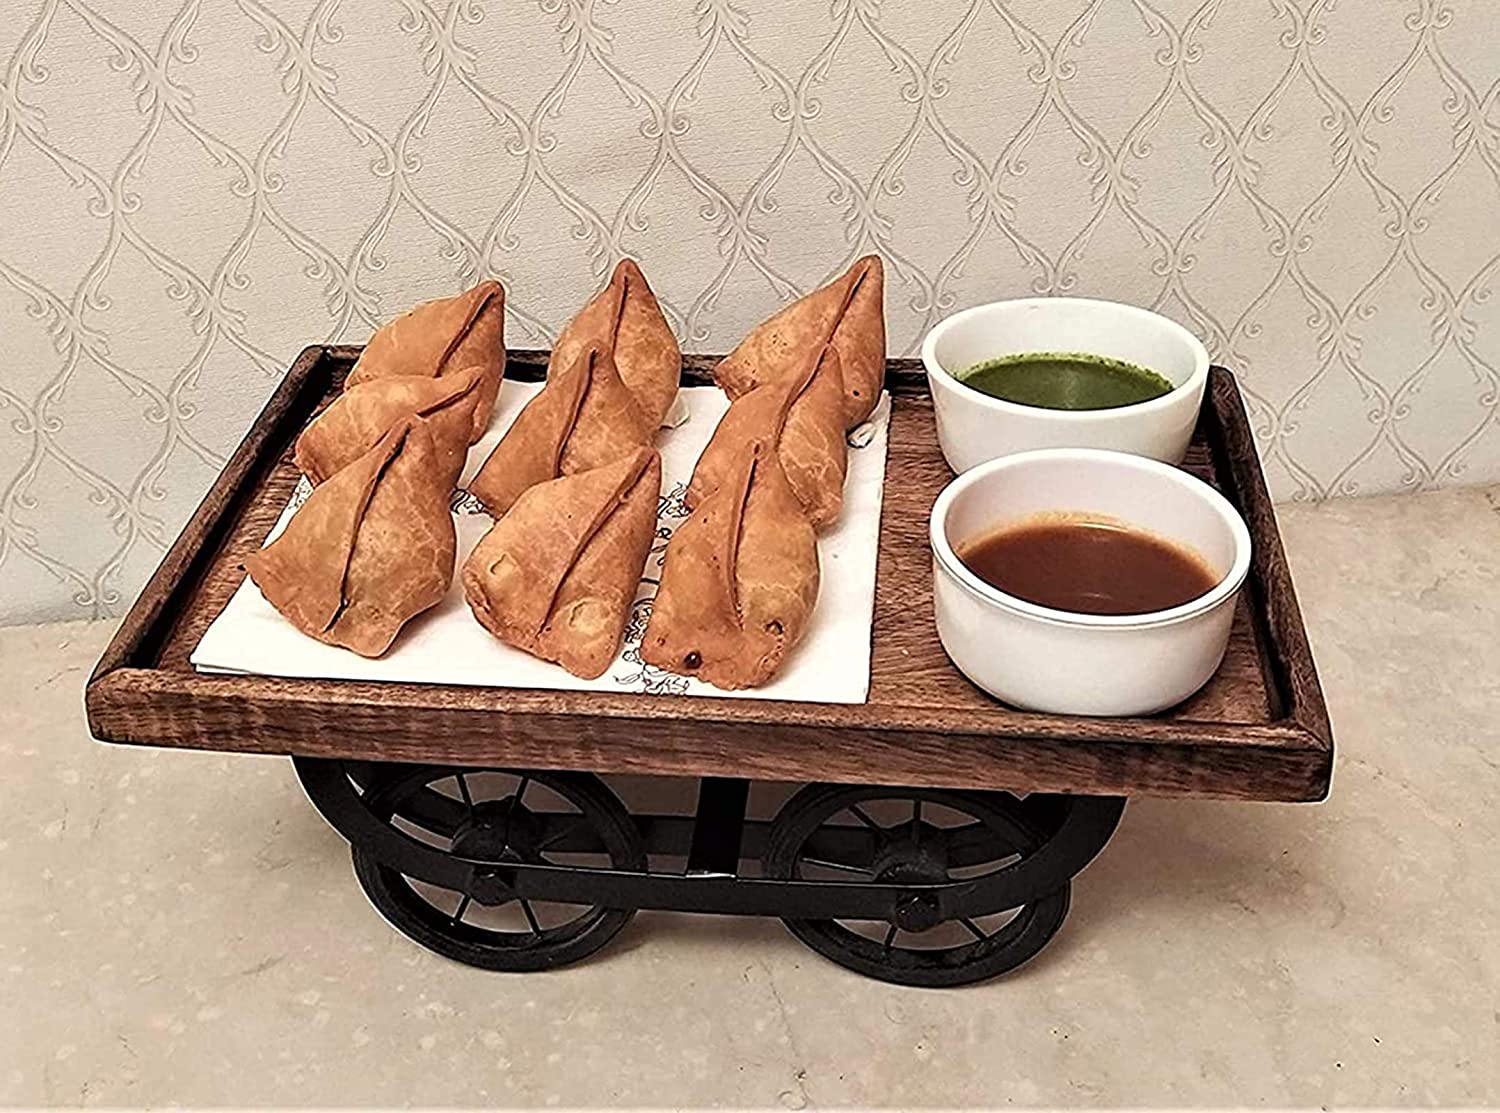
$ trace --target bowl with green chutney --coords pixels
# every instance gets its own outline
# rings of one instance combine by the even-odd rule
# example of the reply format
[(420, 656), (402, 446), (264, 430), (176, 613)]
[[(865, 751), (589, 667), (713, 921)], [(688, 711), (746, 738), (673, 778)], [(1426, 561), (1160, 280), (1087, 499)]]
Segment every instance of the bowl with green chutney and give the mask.
[(1205, 347), (1191, 332), (1171, 319), (1139, 307), (1103, 300), (1059, 297), (1006, 300), (973, 307), (946, 318), (927, 334), (922, 349), (942, 452), (956, 473), (1011, 453), (1044, 448), (1095, 448), (1129, 452), (1177, 465), (1183, 459), (1202, 403), (1209, 363)]

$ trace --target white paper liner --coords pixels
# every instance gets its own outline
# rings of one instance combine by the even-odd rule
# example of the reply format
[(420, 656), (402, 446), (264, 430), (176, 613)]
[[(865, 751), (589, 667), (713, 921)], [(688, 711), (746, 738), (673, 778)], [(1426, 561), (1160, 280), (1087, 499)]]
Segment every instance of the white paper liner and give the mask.
[[(714, 386), (681, 389), (673, 415), (683, 419), (658, 435), (664, 473), (657, 537), (637, 594), (621, 653), (600, 678), (586, 681), (496, 640), (473, 619), (457, 575), (443, 602), (407, 624), (386, 656), (372, 660), (301, 634), (267, 603), (248, 576), (204, 635), (190, 658), (198, 671), (313, 678), (751, 698), (862, 704), (868, 696), (873, 605), (890, 402), (886, 394), (868, 422), (850, 433), (850, 457), (841, 516), (818, 540), (822, 586), (807, 634), (776, 678), (758, 689), (730, 692), (641, 663), (639, 649), (669, 538), (687, 515), (682, 499), (697, 459), (729, 404), (724, 394)], [(488, 433), (471, 449), (461, 482), (467, 483), (541, 383), (504, 382)], [(460, 564), (493, 523), (474, 500), (459, 490), (454, 498)], [(311, 489), (304, 478), (267, 541), (279, 533)]]

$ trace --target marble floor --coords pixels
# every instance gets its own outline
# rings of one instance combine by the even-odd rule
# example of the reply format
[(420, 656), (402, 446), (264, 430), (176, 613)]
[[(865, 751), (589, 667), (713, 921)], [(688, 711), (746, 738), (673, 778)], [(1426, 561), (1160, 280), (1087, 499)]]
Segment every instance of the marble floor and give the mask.
[(1283, 523), (1340, 747), (1331, 798), (1321, 806), (1142, 801), (1130, 805), (1116, 839), (1075, 884), (1073, 914), (1039, 959), (1006, 979), (959, 991), (914, 991), (865, 980), (820, 960), (771, 922), (644, 913), (592, 961), (549, 974), (490, 976), (434, 957), (385, 926), (354, 884), (344, 843), (311, 811), (284, 760), (103, 746), (87, 737), (80, 688), (110, 633), (109, 623), (0, 630), (0, 1103), (40, 1105), (722, 1105), (795, 1108), (850, 1105), (1483, 1105), (1500, 1098), (1500, 488), (1285, 508)]

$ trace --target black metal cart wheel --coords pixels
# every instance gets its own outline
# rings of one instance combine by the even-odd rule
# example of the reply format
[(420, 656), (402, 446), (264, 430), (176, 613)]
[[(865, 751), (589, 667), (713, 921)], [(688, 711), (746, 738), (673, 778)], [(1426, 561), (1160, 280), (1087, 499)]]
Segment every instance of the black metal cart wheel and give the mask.
[[(930, 885), (975, 883), (1036, 851), (1047, 840), (1019, 800), (1006, 793), (818, 784), (803, 788), (782, 807), (768, 833), (764, 862), (765, 875), (771, 878)], [(952, 987), (982, 981), (1013, 969), (1039, 952), (1061, 925), (1069, 908), (1070, 884), (1064, 876), (1056, 889), (1009, 912), (945, 920), (935, 902), (915, 898), (898, 905), (886, 921), (786, 918), (783, 922), (797, 938), (832, 961), (864, 975), (894, 983), (925, 987)], [(865, 839), (849, 839), (850, 827), (865, 829)]]
[[(554, 865), (578, 856), (553, 847), (589, 845), (615, 870), (644, 871), (648, 860), (639, 832), (617, 797), (593, 775), (576, 773), (409, 767), (387, 775), (352, 769), (354, 781), (364, 787), (363, 804), (373, 816), (442, 852), (473, 861)], [(487, 970), (517, 972), (549, 969), (579, 961), (608, 943), (633, 917), (635, 910), (531, 901), (501, 889), (464, 892), (413, 879), (355, 843), (352, 852), (355, 874), (372, 904), (396, 928), (421, 945), (457, 961)]]

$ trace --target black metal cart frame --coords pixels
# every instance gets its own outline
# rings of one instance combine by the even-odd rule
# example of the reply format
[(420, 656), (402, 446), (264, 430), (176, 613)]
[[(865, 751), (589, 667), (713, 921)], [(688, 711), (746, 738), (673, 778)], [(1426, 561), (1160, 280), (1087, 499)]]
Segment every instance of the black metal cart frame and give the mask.
[[(1124, 807), (1123, 798), (835, 785), (810, 785), (791, 798), (771, 823), (746, 818), (749, 780), (702, 777), (694, 816), (630, 815), (599, 779), (587, 774), (504, 770), (514, 783), (504, 794), (485, 798), (473, 784), (486, 770), (293, 758), (303, 785), (316, 809), (350, 842), (358, 876), (377, 908), (399, 929), (436, 951), (473, 965), (502, 970), (542, 969), (575, 961), (607, 943), (637, 909), (781, 917), (798, 937), (840, 964), (884, 980), (921, 985), (957, 985), (1012, 970), (1038, 952), (1064, 922), (1071, 879), (1098, 854), (1113, 833)], [(514, 932), (480, 927), (465, 919), (472, 909), (512, 904), (522, 910), (526, 924)], [(532, 905), (540, 901), (586, 906), (590, 911), (559, 928), (543, 927)], [(527, 789), (536, 783), (579, 806), (577, 812), (539, 809), (526, 803)], [(968, 937), (949, 946), (921, 947), (912, 942), (945, 924), (961, 925)], [(882, 824), (866, 807), (872, 800), (909, 805), (909, 818)], [(561, 864), (552, 857), (571, 854), (608, 854), (608, 868)], [(946, 828), (924, 818), (924, 806), (969, 818)], [(844, 920), (880, 923), (885, 935), (875, 939), (838, 923)], [(652, 855), (683, 859), (681, 871), (651, 870)], [(980, 925), (982, 918), (1015, 909), (1015, 915), (993, 932)], [(457, 895), (450, 910), (412, 881)], [(809, 877), (818, 873), (848, 873), (848, 880)]]

